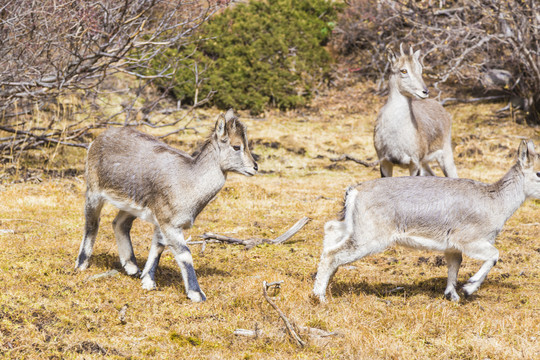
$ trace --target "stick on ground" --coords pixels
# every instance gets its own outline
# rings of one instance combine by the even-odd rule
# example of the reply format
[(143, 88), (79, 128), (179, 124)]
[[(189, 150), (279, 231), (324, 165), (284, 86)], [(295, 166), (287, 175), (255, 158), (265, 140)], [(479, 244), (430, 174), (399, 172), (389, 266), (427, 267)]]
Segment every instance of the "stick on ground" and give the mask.
[(379, 164), (379, 160), (378, 160), (371, 162), (366, 162), (368, 161), (358, 159), (348, 154), (344, 154), (336, 158), (332, 159), (331, 157), (330, 160), (334, 162), (350, 160), (362, 165), (366, 167), (374, 167), (378, 165)]
[(293, 328), (293, 327), (288, 319), (285, 315), (270, 298), (268, 295), (267, 290), (269, 286), (280, 286), (281, 282), (273, 283), (269, 284), (265, 281), (263, 281), (263, 295), (268, 303), (276, 310), (283, 321), (290, 336), (296, 342), (298, 346), (303, 347), (305, 346), (305, 342), (300, 338)]
[(286, 232), (274, 239), (268, 239), (252, 238), (244, 240), (230, 237), (223, 235), (211, 233), (205, 233), (199, 236), (205, 240), (214, 240), (234, 244), (240, 245), (244, 245), (248, 249), (263, 243), (274, 244), (281, 244), (287, 241), (305, 226), (311, 219), (308, 217), (304, 217), (298, 221), (290, 228)]

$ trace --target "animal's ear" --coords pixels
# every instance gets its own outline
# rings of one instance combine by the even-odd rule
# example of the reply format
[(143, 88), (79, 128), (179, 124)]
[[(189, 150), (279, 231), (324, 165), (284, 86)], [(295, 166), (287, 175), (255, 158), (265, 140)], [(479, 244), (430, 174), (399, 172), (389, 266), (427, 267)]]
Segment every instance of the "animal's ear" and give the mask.
[(235, 116), (234, 112), (232, 108), (228, 110), (225, 114), (225, 119), (227, 122), (233, 119), (236, 119), (236, 114)]
[(533, 141), (529, 140), (527, 143), (527, 151), (529, 164), (532, 166), (533, 165), (537, 155), (535, 149), (535, 147)]
[(532, 165), (536, 156), (535, 148), (534, 147), (534, 143), (531, 141), (522, 140), (518, 149), (518, 163), (523, 167), (528, 167)]
[(397, 58), (393, 50), (389, 48), (387, 52), (387, 56), (388, 60), (391, 65), (392, 70), (394, 71), (397, 69), (395, 69), (397, 61)]
[(415, 51), (413, 55), (413, 58), (420, 63), (420, 57), (421, 51), (420, 49), (416, 51)]
[(403, 49), (403, 43), (400, 43), (400, 53), (402, 57), (406, 56)]
[(215, 131), (214, 131), (218, 138), (218, 139), (222, 139), (226, 137), (226, 118), (221, 114), (220, 114), (216, 123), (215, 127)]

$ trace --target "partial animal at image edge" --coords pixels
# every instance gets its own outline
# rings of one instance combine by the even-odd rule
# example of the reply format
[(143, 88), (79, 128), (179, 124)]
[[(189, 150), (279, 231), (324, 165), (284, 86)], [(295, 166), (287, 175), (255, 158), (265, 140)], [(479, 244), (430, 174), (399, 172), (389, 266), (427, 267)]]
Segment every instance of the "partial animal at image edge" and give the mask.
[(493, 245), (496, 237), (512, 214), (529, 198), (540, 199), (540, 160), (531, 141), (522, 141), (519, 147), (517, 161), (500, 180), (491, 185), (467, 179), (432, 177), (409, 177), (383, 178), (367, 181), (351, 187), (346, 191), (343, 215), (340, 221), (333, 220), (326, 223), (322, 253), (312, 294), (321, 301), (325, 301), (326, 291), (329, 282), (339, 267), (369, 255), (378, 253), (393, 245), (400, 245), (420, 249), (443, 251), (448, 265), (448, 275), (447, 286), (444, 293), (447, 298), (454, 301), (461, 300), (456, 290), (458, 272), (462, 261), (462, 254), (484, 262), (478, 272), (471, 277), (463, 287), (464, 295), (469, 296), (477, 290), (499, 258), (499, 252)]

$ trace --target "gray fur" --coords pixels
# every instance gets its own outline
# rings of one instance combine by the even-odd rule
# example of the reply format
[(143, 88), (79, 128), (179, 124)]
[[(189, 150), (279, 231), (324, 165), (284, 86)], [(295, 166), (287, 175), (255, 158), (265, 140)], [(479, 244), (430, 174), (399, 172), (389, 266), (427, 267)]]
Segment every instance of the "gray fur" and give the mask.
[(183, 236), (183, 230), (191, 227), (197, 216), (222, 188), (229, 170), (249, 176), (255, 175), (258, 168), (249, 149), (246, 129), (230, 109), (225, 115), (220, 115), (212, 134), (193, 156), (171, 147), (149, 135), (130, 128), (110, 128), (95, 139), (88, 152), (86, 171), (87, 188), (85, 210), (85, 231), (76, 264), (76, 269), (83, 270), (88, 267), (99, 225), (100, 211), (105, 201), (109, 201), (120, 210), (113, 223), (121, 263), (129, 275), (139, 274), (129, 234), (132, 223), (137, 216), (156, 225), (148, 260), (141, 276), (144, 289), (155, 289), (154, 275), (162, 252), (166, 245), (170, 248), (181, 270), (188, 297), (194, 301), (205, 301), (205, 296), (198, 284), (191, 255)]
[(457, 302), (459, 297), (456, 291), (457, 274), (461, 263), (462, 253), (472, 258), (484, 261), (483, 267), (462, 287), (466, 297), (476, 291), (498, 259), (499, 252), (493, 245), (496, 237), (509, 217), (516, 211), (527, 198), (540, 199), (540, 161), (532, 142), (523, 141), (519, 147), (517, 163), (499, 180), (491, 185), (467, 179), (432, 177), (415, 178), (411, 177), (383, 178), (364, 182), (347, 191), (343, 221), (331, 221), (326, 224), (323, 251), (313, 291), (324, 302), (327, 284), (339, 266), (358, 260), (367, 255), (378, 253), (395, 244), (421, 249), (444, 251), (448, 264), (448, 281), (445, 296)]
[(429, 92), (422, 78), (422, 66), (419, 59), (420, 51), (413, 52), (410, 47), (410, 54), (406, 55), (401, 46), (401, 55), (398, 59), (392, 52), (389, 58), (391, 65), (391, 73), (389, 81), (390, 92), (387, 102), (379, 112), (376, 122), (374, 134), (374, 143), (380, 163), (381, 175), (392, 177), (393, 166), (407, 167), (411, 175), (435, 175), (429, 165), (430, 161), (436, 160), (447, 177), (458, 177), (453, 158), (451, 143), (451, 118), (447, 111), (435, 100), (427, 99)]

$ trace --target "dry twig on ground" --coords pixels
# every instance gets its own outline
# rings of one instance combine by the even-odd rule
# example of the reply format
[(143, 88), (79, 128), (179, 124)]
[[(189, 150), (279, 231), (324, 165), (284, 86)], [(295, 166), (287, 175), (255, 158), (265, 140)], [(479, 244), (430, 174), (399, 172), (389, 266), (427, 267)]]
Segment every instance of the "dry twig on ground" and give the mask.
[(268, 303), (277, 311), (280, 317), (283, 321), (286, 327), (288, 333), (298, 346), (303, 347), (307, 344), (298, 336), (291, 323), (285, 315), (269, 297), (267, 291), (269, 287), (274, 286), (279, 287), (283, 281), (276, 282), (272, 283), (268, 283), (265, 281), (263, 281), (263, 295)]
[(330, 158), (330, 161), (335, 162), (344, 161), (349, 160), (357, 163), (362, 165), (366, 167), (374, 167), (378, 165), (380, 160), (376, 160), (372, 162), (368, 162), (364, 160), (358, 159), (348, 154), (344, 154), (336, 158)]
[[(308, 217), (303, 217), (284, 233), (273, 240), (269, 239), (259, 238), (252, 238), (244, 240), (222, 235), (210, 233), (205, 233), (199, 236), (203, 239), (203, 246), (205, 241), (209, 240), (213, 240), (239, 245), (245, 245), (247, 250), (262, 243), (275, 244), (282, 244), (293, 236), (305, 226), (311, 219)], [(190, 242), (193, 243), (198, 243), (196, 242)]]
[(363, 160), (358, 159), (348, 154), (344, 154), (339, 157), (334, 159), (329, 160), (335, 162), (340, 161), (344, 161), (348, 160), (353, 161), (358, 164), (363, 165), (366, 167), (374, 167), (378, 165), (379, 165), (379, 160), (372, 161), (370, 162)]

